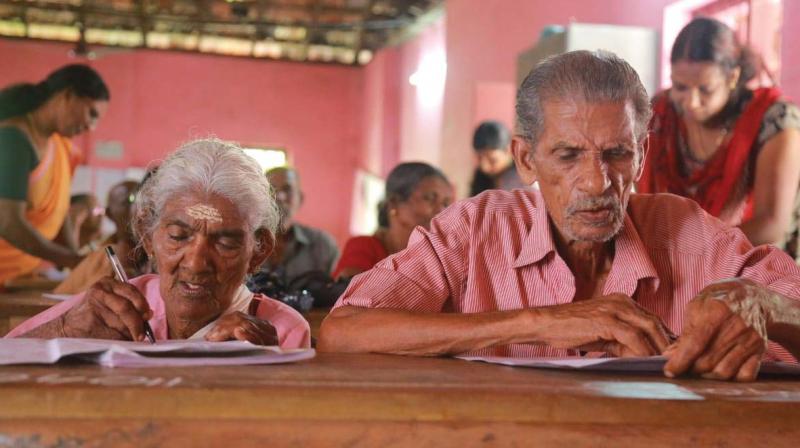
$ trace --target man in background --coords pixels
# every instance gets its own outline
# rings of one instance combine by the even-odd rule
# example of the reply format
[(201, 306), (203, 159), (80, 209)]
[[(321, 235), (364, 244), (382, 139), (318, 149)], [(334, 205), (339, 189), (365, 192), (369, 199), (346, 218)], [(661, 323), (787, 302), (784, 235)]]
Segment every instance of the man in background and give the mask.
[(303, 203), (303, 194), (298, 171), (288, 167), (278, 167), (268, 171), (266, 175), (274, 191), (276, 201), (280, 210), (281, 220), (274, 251), (258, 272), (248, 284), (251, 290), (270, 292), (268, 282), (276, 282), (290, 289), (295, 280), (312, 273), (330, 275), (339, 256), (339, 250), (333, 238), (322, 230), (298, 223), (293, 219)]

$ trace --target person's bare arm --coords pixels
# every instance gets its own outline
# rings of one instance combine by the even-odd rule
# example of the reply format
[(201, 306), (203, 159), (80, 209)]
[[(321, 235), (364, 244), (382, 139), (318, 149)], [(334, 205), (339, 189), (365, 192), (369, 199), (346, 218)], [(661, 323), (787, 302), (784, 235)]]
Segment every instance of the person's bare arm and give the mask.
[(381, 308), (374, 309), (346, 306), (334, 310), (323, 322), (317, 348), (321, 351), (336, 352), (369, 352), (429, 356), (453, 355), (499, 345), (521, 343), (549, 345), (558, 348), (571, 348), (592, 351), (603, 351), (620, 356), (645, 356), (659, 354), (667, 345), (667, 336), (662, 323), (658, 318), (638, 307), (630, 298), (620, 295), (611, 295), (590, 300), (561, 305), (520, 310), (465, 314), (457, 313), (433, 313)]
[(50, 339), (55, 338), (68, 337), (64, 329), (64, 315), (61, 315), (52, 320), (32, 329), (19, 337), (33, 338)]
[(79, 249), (79, 243), (76, 237), (77, 234), (71, 218), (68, 213), (65, 218), (56, 240), (58, 241), (62, 241), (67, 248), (77, 253)]
[(25, 211), (26, 205), (24, 201), (20, 201), (0, 198), (0, 237), (18, 249), (33, 256), (47, 260), (61, 266), (75, 266), (81, 258), (76, 251), (53, 242), (47, 239), (30, 224), (25, 217)]
[(757, 377), (763, 353), (766, 349), (767, 339), (777, 342), (791, 352), (793, 356), (800, 359), (800, 302), (785, 296), (747, 279), (734, 279), (709, 285), (689, 305), (686, 312), (686, 326), (679, 340), (664, 353), (669, 359), (664, 372), (670, 377), (690, 372), (712, 379), (751, 381)]
[(785, 129), (767, 141), (757, 158), (754, 185), (754, 213), (752, 218), (739, 226), (754, 245), (779, 243), (784, 237), (790, 222), (800, 181), (800, 132), (796, 129)]
[(104, 277), (93, 285), (79, 302), (63, 314), (17, 337), (54, 338), (63, 337), (145, 341), (146, 337), (144, 331), (144, 322), (152, 317), (152, 312), (146, 299), (134, 286), (128, 283), (122, 283), (110, 277)]
[(800, 360), (800, 301), (790, 299), (781, 295), (777, 295), (776, 300), (767, 323), (767, 333), (769, 340), (776, 342), (788, 350), (796, 359)]

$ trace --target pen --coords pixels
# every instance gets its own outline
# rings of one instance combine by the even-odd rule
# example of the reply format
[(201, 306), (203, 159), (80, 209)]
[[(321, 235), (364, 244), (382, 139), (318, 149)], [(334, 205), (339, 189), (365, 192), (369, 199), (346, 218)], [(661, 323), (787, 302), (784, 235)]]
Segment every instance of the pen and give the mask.
[[(117, 280), (124, 283), (129, 283), (125, 272), (112, 247), (108, 245), (105, 250), (116, 276)], [(155, 343), (155, 339), (153, 331), (148, 322), (144, 319), (144, 331), (148, 340), (153, 344)]]

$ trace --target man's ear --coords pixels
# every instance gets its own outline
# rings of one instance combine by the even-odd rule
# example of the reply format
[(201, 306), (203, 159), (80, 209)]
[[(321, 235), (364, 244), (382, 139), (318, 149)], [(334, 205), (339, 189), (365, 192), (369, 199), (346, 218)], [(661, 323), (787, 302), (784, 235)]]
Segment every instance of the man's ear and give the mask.
[(650, 135), (649, 132), (646, 135), (644, 140), (641, 144), (637, 150), (639, 153), (639, 163), (636, 174), (635, 179), (635, 183), (639, 181), (643, 173), (644, 166), (648, 150), (649, 150), (649, 139)]
[(256, 233), (256, 244), (253, 255), (250, 260), (248, 267), (248, 272), (252, 273), (258, 270), (258, 269), (266, 260), (272, 252), (275, 246), (275, 238), (271, 231), (263, 229)]
[(513, 158), (519, 175), (524, 184), (531, 185), (538, 180), (536, 168), (533, 159), (533, 147), (530, 142), (520, 136), (516, 135), (512, 138), (511, 147), (511, 154)]

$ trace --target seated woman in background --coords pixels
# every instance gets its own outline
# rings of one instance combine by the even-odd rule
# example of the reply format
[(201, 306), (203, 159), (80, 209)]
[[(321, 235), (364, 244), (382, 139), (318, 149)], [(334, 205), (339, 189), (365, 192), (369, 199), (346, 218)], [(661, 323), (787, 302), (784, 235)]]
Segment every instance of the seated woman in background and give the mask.
[(53, 292), (57, 294), (76, 294), (87, 290), (92, 285), (103, 277), (115, 275), (105, 251), (106, 244), (112, 246), (128, 276), (133, 278), (142, 274), (146, 260), (138, 260), (135, 254), (142, 251), (135, 251), (137, 244), (131, 228), (131, 219), (135, 196), (139, 187), (139, 183), (135, 181), (123, 181), (113, 186), (109, 191), (107, 200), (106, 215), (116, 226), (115, 233), (98, 248), (83, 259), (80, 264), (71, 271), (66, 279), (57, 286)]
[(377, 263), (388, 256), (405, 248), (412, 232), (416, 226), (428, 227), (433, 217), (453, 202), (453, 188), (444, 174), (440, 170), (424, 163), (412, 162), (399, 164), (390, 173), (386, 183), (385, 198), (379, 207), (378, 216), (379, 228), (374, 235), (354, 237), (346, 242), (342, 255), (334, 272), (334, 278), (348, 278), (370, 269)]
[(145, 341), (143, 326), (148, 319), (157, 340), (176, 339), (205, 339), (210, 341), (245, 340), (262, 345), (279, 345), (284, 348), (310, 347), (310, 327), (300, 314), (280, 302), (249, 292), (244, 285), (245, 276), (258, 268), (273, 248), (278, 217), (278, 211), (267, 180), (256, 161), (243, 153), (238, 147), (216, 140), (197, 140), (183, 146), (164, 160), (155, 175), (143, 185), (136, 199), (133, 231), (159, 274), (136, 277), (127, 285), (107, 276), (97, 282), (84, 294), (78, 295), (26, 321), (12, 331), (9, 336), (49, 338), (64, 337), (115, 339)]
[(641, 193), (669, 192), (694, 199), (708, 212), (731, 225), (740, 227), (754, 245), (769, 243), (781, 246), (797, 259), (800, 254), (795, 244), (797, 237), (797, 194), (800, 176), (800, 114), (796, 106), (782, 99), (779, 91), (774, 88), (747, 89), (746, 84), (758, 74), (752, 53), (737, 42), (733, 31), (721, 22), (707, 18), (698, 18), (689, 23), (678, 35), (671, 52), (672, 88), (655, 96), (650, 138), (642, 176), (637, 187)]
[[(68, 65), (53, 72), (43, 81), (37, 84), (18, 84), (0, 91), (0, 289), (6, 281), (33, 271), (45, 259), (57, 265), (70, 267), (76, 265), (81, 259), (67, 213), (69, 208), (71, 179), (77, 160), (72, 148), (69, 138), (93, 128), (106, 109), (110, 94), (103, 80), (92, 68), (84, 65)], [(53, 241), (58, 235), (67, 245), (62, 245)]]

